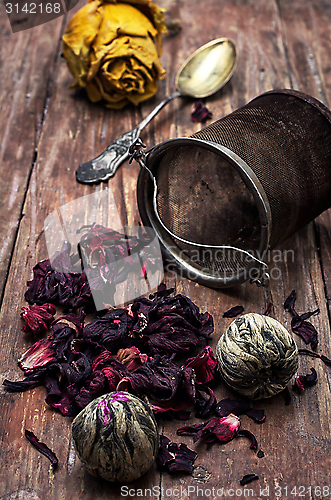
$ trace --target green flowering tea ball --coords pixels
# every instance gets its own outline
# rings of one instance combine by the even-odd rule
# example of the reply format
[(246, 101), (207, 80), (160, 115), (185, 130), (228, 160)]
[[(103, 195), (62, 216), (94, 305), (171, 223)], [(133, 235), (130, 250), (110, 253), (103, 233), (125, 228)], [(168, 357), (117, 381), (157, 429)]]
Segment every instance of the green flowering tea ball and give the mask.
[(92, 475), (101, 477), (112, 482), (130, 482), (136, 480), (149, 470), (157, 455), (159, 448), (159, 435), (157, 425), (153, 413), (146, 403), (134, 395), (124, 392), (114, 392), (104, 395), (94, 400), (81, 411), (74, 419), (72, 425), (72, 435), (76, 451), (81, 461), (86, 465), (87, 469)]
[(218, 363), (218, 367), (226, 383), (240, 394), (252, 400), (271, 397), (285, 389), (287, 384), (298, 368), (298, 351), (295, 341), (287, 330), (276, 320), (260, 314), (249, 313), (235, 319), (218, 341), (216, 349), (216, 356)]

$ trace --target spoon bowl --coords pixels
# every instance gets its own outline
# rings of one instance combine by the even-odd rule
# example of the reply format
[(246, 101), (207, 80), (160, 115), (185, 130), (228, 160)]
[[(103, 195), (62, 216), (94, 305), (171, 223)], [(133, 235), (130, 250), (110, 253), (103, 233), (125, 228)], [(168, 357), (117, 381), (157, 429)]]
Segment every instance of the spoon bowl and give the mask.
[(237, 62), (237, 52), (234, 42), (225, 38), (220, 38), (211, 41), (198, 49), (182, 64), (177, 73), (175, 81), (176, 91), (167, 97), (146, 116), (135, 128), (118, 138), (99, 155), (94, 159), (80, 165), (76, 172), (76, 181), (86, 184), (93, 184), (107, 180), (115, 175), (117, 169), (123, 161), (129, 158), (130, 147), (135, 143), (146, 126), (160, 111), (164, 106), (174, 99), (181, 96), (187, 96), (195, 98), (202, 98), (212, 95), (222, 88), (229, 80), (235, 71)]
[(180, 95), (190, 96), (196, 98), (203, 98), (212, 95), (225, 85), (229, 81), (235, 70), (237, 62), (237, 54), (235, 45), (231, 40), (224, 38), (220, 38), (212, 41), (199, 48), (183, 63), (177, 73), (175, 82), (176, 88)]

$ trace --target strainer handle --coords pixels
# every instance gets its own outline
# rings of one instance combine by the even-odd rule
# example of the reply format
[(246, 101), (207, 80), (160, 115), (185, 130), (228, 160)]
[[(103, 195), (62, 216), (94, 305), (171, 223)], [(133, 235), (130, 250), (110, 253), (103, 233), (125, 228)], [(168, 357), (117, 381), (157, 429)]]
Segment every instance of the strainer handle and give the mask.
[(129, 150), (139, 137), (141, 132), (147, 125), (161, 110), (161, 109), (171, 101), (181, 95), (178, 91), (175, 91), (155, 107), (138, 125), (128, 132), (119, 137), (100, 154), (95, 158), (80, 165), (76, 171), (76, 177), (78, 182), (85, 184), (93, 184), (101, 181), (105, 181), (114, 176), (118, 168), (125, 160), (129, 158)]

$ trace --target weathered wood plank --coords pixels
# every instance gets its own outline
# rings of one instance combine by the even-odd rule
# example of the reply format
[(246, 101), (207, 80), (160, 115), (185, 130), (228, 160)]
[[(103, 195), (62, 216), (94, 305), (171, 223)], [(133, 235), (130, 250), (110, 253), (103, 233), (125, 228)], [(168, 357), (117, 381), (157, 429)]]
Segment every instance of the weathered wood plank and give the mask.
[(2, 179), (0, 190), (1, 205), (0, 222), (0, 289), (2, 290), (5, 283), (8, 266), (11, 258), (12, 250), (21, 216), (25, 193), (39, 138), (45, 109), (46, 100), (50, 93), (53, 69), (58, 50), (54, 40), (59, 40), (63, 19), (57, 19), (43, 26), (13, 34), (5, 10), (3, 2), (0, 7), (0, 58), (1, 62), (0, 69), (1, 90), (0, 99), (1, 118), (0, 127), (0, 160)]
[[(200, 454), (195, 464), (202, 465), (212, 475), (204, 485), (189, 476), (176, 485), (184, 488), (182, 498), (189, 498), (189, 491), (197, 496), (197, 487), (202, 487), (200, 493), (209, 489), (224, 488), (224, 494), (237, 487), (240, 491), (240, 479), (245, 474), (254, 472), (259, 475), (260, 480), (246, 487), (253, 490), (254, 496), (261, 496), (260, 491), (269, 488), (271, 499), (275, 496), (277, 485), (289, 488), (299, 484), (311, 486), (311, 474), (302, 459), (303, 455), (309, 454), (313, 464), (318, 463), (322, 447), (327, 443), (329, 426), (324, 427), (324, 417), (312, 427), (309, 422), (310, 408), (322, 407), (329, 401), (328, 369), (318, 363), (300, 359), (300, 371), (308, 374), (310, 366), (315, 366), (321, 381), (319, 389), (304, 395), (307, 399), (303, 404), (300, 396), (295, 396), (290, 407), (285, 406), (281, 396), (253, 404), (257, 407), (266, 409), (267, 418), (265, 423), (259, 426), (243, 416), (242, 427), (251, 430), (256, 436), (260, 447), (266, 455), (259, 460), (244, 440), (236, 440), (224, 446), (215, 445), (208, 450), (202, 445), (193, 445), (191, 438), (180, 438)], [(232, 36), (239, 47), (239, 61), (237, 70), (231, 81), (218, 95), (206, 99), (207, 105), (214, 113), (213, 119), (219, 118), (266, 90), (274, 88), (290, 88), (293, 77), (286, 50), (287, 46), (282, 23), (276, 3), (272, 2), (232, 2), (222, 5), (222, 15), (209, 18), (209, 24), (218, 23), (222, 36)], [(212, 348), (230, 321), (222, 319), (220, 312), (226, 309), (225, 305), (243, 304), (246, 312), (264, 312), (269, 302), (273, 303), (271, 315), (290, 328), (289, 318), (283, 309), (283, 303), (288, 293), (295, 287), (299, 292), (298, 306), (301, 311), (314, 308), (316, 303), (324, 309), (315, 321), (321, 337), (321, 346), (329, 352), (328, 338), (329, 328), (324, 304), (323, 283), (318, 263), (316, 244), (308, 245), (315, 240), (311, 225), (308, 233), (302, 232), (282, 245), (283, 254), (271, 254), (268, 262), (273, 279), (268, 290), (255, 290), (248, 284), (233, 293), (202, 290), (199, 286), (188, 283), (183, 287), (198, 304), (203, 292), (203, 302), (209, 304), (216, 320), (216, 329)], [(163, 498), (166, 498), (166, 491), (174, 487), (173, 479), (164, 474), (162, 478)], [(218, 399), (234, 395), (223, 386), (215, 390)], [(165, 424), (165, 433), (175, 435), (175, 430), (181, 423)], [(323, 484), (323, 475), (314, 466), (314, 484)], [(316, 452), (312, 451), (315, 441), (321, 444)], [(300, 268), (300, 262), (305, 262), (310, 271)], [(293, 38), (300, 35), (291, 25)], [(299, 346), (305, 346), (301, 340), (297, 338)], [(326, 465), (330, 464), (325, 454)]]
[[(329, 2), (319, 1), (307, 2), (293, 2), (290, 7), (286, 2), (280, 2), (280, 10), (282, 17), (288, 55), (290, 57), (294, 87), (314, 96), (330, 108), (331, 99), (330, 78), (330, 64), (328, 56), (331, 46), (331, 10)], [(331, 230), (330, 211), (323, 214), (314, 222), (318, 236), (319, 249), (330, 315), (330, 298), (331, 294), (330, 269), (330, 238)], [(292, 30), (293, 22), (296, 26), (296, 30)]]

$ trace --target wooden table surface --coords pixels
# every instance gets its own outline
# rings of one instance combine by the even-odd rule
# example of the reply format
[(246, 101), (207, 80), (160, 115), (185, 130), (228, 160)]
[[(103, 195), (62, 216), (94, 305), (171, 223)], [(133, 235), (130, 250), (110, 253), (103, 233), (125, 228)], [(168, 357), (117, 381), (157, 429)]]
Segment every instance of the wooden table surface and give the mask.
[[(1, 172), (0, 195), (0, 291), (1, 379), (19, 380), (23, 376), (15, 361), (31, 342), (22, 332), (21, 307), (25, 305), (24, 294), (35, 263), (48, 257), (43, 228), (45, 218), (58, 207), (108, 186), (86, 186), (76, 183), (75, 172), (79, 164), (94, 157), (117, 137), (130, 129), (173, 89), (176, 70), (192, 51), (213, 38), (226, 37), (233, 39), (239, 50), (238, 67), (230, 82), (220, 91), (205, 101), (215, 120), (233, 111), (264, 91), (280, 88), (293, 88), (310, 94), (330, 107), (331, 103), (331, 4), (328, 0), (160, 0), (171, 18), (180, 18), (182, 29), (178, 35), (164, 35), (162, 62), (168, 73), (154, 97), (136, 109), (128, 107), (121, 111), (114, 111), (88, 101), (84, 93), (67, 89), (72, 79), (67, 67), (60, 59), (61, 37), (71, 12), (44, 25), (13, 34), (3, 6), (0, 2), (0, 110), (0, 158)], [(0, 393), (1, 410), (0, 500), (99, 500), (123, 498), (219, 498), (221, 493), (237, 498), (248, 494), (239, 483), (244, 474), (255, 473), (260, 477), (245, 488), (253, 498), (307, 498), (331, 498), (331, 393), (331, 369), (316, 359), (299, 356), (299, 372), (306, 375), (313, 366), (317, 371), (318, 383), (301, 394), (294, 393), (290, 405), (286, 406), (281, 395), (253, 404), (266, 410), (266, 420), (260, 426), (245, 416), (241, 417), (242, 426), (255, 434), (264, 457), (259, 459), (245, 439), (236, 439), (225, 445), (217, 444), (208, 448), (204, 443), (194, 444), (189, 436), (180, 439), (199, 453), (195, 465), (205, 472), (203, 477), (160, 472), (154, 467), (128, 490), (94, 478), (87, 473), (74, 453), (70, 433), (71, 421), (46, 406), (44, 389), (40, 387), (21, 393)], [(278, 262), (272, 262), (278, 276), (264, 289), (246, 283), (228, 290), (213, 290), (173, 275), (165, 275), (165, 282), (191, 298), (203, 312), (208, 311), (213, 315), (215, 324), (211, 345), (214, 350), (218, 339), (232, 320), (223, 318), (223, 312), (235, 305), (243, 305), (246, 312), (263, 313), (271, 301), (271, 315), (290, 330), (290, 314), (283, 309), (284, 300), (294, 288), (297, 292), (297, 309), (300, 313), (320, 307), (320, 314), (310, 318), (320, 336), (317, 351), (331, 358), (330, 326), (331, 302), (331, 215), (330, 209), (281, 245)], [(149, 146), (177, 136), (189, 136), (203, 126), (192, 122), (190, 117), (193, 99), (176, 99), (143, 132), (142, 138)], [(124, 164), (108, 185), (120, 201), (122, 214), (129, 225), (136, 225), (139, 220), (135, 191), (139, 166), (134, 162)], [(59, 468), (54, 473), (48, 460), (34, 449), (23, 436), (26, 428), (33, 431), (57, 453)], [(175, 432), (181, 422), (158, 419), (160, 431), (178, 443)], [(216, 389), (217, 399), (233, 396), (230, 390), (223, 386)], [(151, 494), (144, 490), (154, 486), (161, 489)], [(298, 347), (306, 347), (301, 338), (296, 337)]]

